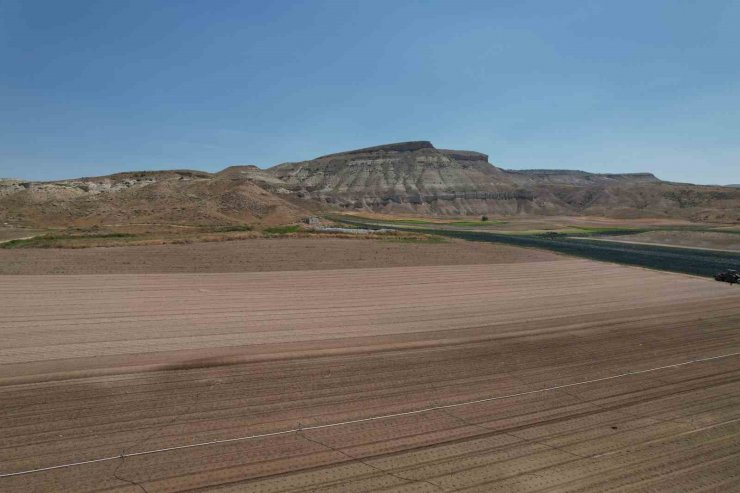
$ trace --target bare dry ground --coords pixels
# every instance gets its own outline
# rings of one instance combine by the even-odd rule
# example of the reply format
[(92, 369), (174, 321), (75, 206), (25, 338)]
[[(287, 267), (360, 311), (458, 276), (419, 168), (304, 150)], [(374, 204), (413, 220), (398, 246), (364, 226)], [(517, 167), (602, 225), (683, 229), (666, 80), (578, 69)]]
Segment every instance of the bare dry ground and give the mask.
[(255, 239), (223, 242), (78, 249), (26, 249), (0, 250), (0, 274), (104, 274), (127, 273), (226, 272), (275, 271), (437, 265), (458, 265), (539, 261), (560, 258), (552, 253), (533, 249), (525, 250), (508, 246), (466, 242), (459, 240), (448, 240), (442, 243), (406, 242), (401, 241), (318, 237), (314, 238), (291, 238)]
[(727, 232), (675, 231), (652, 231), (624, 236), (602, 236), (600, 239), (630, 243), (638, 243), (679, 246), (697, 248), (715, 249), (720, 250), (740, 251), (740, 234)]
[[(339, 270), (202, 274), (0, 276), (0, 334), (4, 342), (0, 351), (0, 474), (33, 471), (0, 478), (1, 491), (170, 491), (192, 489), (227, 491), (599, 491), (738, 490), (740, 483), (740, 295), (739, 288), (688, 276), (559, 257), (538, 262)], [(98, 461), (47, 470), (38, 469), (90, 460)]]

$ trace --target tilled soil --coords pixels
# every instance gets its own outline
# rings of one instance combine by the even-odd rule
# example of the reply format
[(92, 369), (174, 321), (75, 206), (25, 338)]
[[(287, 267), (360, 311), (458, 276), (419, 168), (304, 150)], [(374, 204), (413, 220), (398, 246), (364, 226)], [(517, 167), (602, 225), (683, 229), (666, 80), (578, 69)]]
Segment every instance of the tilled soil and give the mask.
[[(1, 491), (172, 491), (192, 489), (227, 491), (595, 491), (606, 490), (667, 491), (698, 489), (733, 491), (740, 488), (740, 291), (737, 287), (688, 276), (574, 259), (539, 262), (259, 273), (1, 277), (0, 350), (0, 474), (30, 471), (23, 475), (0, 477)], [(97, 461), (47, 470), (43, 468), (92, 460)]]
[(390, 240), (317, 238), (281, 238), (165, 245), (72, 249), (0, 249), (0, 274), (44, 275), (51, 274), (175, 273), (277, 271), (440, 265), (460, 265), (541, 261), (561, 258), (552, 253), (540, 250), (515, 248), (501, 245), (473, 244), (459, 240), (448, 240), (443, 243), (413, 243)]

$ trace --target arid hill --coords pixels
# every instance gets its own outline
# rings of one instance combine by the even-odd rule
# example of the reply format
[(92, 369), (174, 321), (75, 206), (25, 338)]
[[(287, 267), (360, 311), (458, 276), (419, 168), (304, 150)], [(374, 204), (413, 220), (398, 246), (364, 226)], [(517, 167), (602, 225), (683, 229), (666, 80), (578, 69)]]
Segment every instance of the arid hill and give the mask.
[(309, 161), (279, 165), (268, 170), (303, 196), (344, 208), (364, 208), (389, 212), (409, 211), (434, 214), (459, 214), (484, 212), (493, 209), (486, 204), (498, 204), (497, 210), (505, 213), (538, 212), (529, 206), (530, 195), (506, 177), (503, 171), (489, 164), (486, 155), (478, 153), (435, 149), (431, 143), (422, 141), (381, 146), (325, 156)]
[(108, 176), (45, 182), (25, 182), (18, 180), (0, 180), (0, 223), (41, 227), (111, 225), (141, 223), (214, 225), (287, 223), (320, 210), (370, 210), (378, 212), (441, 215), (493, 214), (512, 215), (590, 215), (621, 218), (662, 217), (733, 223), (740, 220), (740, 189), (734, 187), (702, 186), (664, 182), (649, 173), (599, 174), (567, 170), (505, 170), (491, 164), (486, 154), (470, 151), (438, 149), (425, 140), (384, 145), (327, 155), (308, 161), (282, 164), (265, 170), (251, 165), (229, 167), (215, 174), (189, 170), (120, 173)]
[(105, 224), (112, 225), (140, 223), (222, 225), (253, 223), (277, 224), (291, 222), (308, 213), (300, 207), (283, 198), (280, 193), (261, 188), (252, 179), (217, 175), (196, 171), (179, 170), (175, 171), (121, 173), (109, 176), (49, 182), (30, 182), (10, 181), (0, 182), (0, 222), (39, 226), (74, 226), (81, 227)]
[(737, 222), (740, 209), (740, 191), (727, 187), (678, 184), (661, 181), (650, 173), (600, 174), (566, 170), (505, 170), (492, 165), (485, 154), (471, 151), (436, 149), (430, 142), (419, 141), (373, 147), (323, 156), (310, 161), (281, 164), (266, 171), (285, 182), (297, 194), (344, 208), (367, 209), (382, 212), (410, 212), (426, 214), (520, 214), (597, 215), (626, 218), (635, 217), (672, 217), (699, 220)]

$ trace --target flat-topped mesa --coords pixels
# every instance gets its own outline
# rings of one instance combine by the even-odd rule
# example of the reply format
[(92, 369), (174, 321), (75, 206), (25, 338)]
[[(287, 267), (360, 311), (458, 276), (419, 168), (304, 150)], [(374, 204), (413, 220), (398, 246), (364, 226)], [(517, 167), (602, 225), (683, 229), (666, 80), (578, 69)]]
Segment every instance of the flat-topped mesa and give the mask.
[(438, 149), (439, 152), (457, 161), (483, 161), (487, 162), (489, 157), (487, 154), (482, 153), (474, 151), (441, 149)]
[(412, 152), (424, 149), (435, 149), (431, 142), (427, 141), (411, 141), (409, 142), (405, 142), (388, 144), (364, 148), (353, 150), (330, 154), (319, 157), (315, 159), (321, 159), (345, 155), (362, 154), (380, 152)]
[(662, 181), (653, 174), (648, 172), (624, 173), (595, 173), (578, 170), (548, 169), (527, 169), (523, 170), (507, 170), (507, 172), (521, 175), (545, 177), (559, 176), (588, 177), (626, 180), (637, 181)]
[(248, 164), (238, 164), (236, 165), (232, 165), (225, 168), (219, 172), (217, 173), (222, 173), (227, 171), (238, 170), (260, 170), (259, 166)]
[(577, 170), (541, 169), (530, 169), (528, 170), (505, 170), (506, 175), (514, 182), (523, 187), (552, 185), (559, 186), (596, 187), (651, 185), (665, 183), (650, 173), (593, 173)]
[(631, 173), (605, 174), (605, 176), (615, 176), (633, 179), (635, 180), (650, 181), (662, 181), (652, 173), (646, 172), (638, 172), (636, 173)]
[(260, 168), (254, 165), (232, 165), (225, 168), (220, 171), (214, 174), (219, 177), (230, 176), (236, 176), (253, 173), (258, 173), (263, 171)]

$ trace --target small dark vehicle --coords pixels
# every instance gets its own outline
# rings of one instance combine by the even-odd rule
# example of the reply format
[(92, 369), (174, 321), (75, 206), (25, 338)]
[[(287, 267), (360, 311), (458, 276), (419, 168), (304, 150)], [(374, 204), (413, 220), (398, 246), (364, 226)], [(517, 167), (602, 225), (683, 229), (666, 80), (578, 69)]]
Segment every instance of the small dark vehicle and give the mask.
[(736, 284), (740, 283), (740, 274), (735, 270), (728, 270), (723, 272), (717, 273), (714, 277), (716, 281), (725, 282), (732, 284)]

